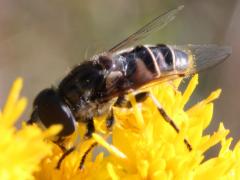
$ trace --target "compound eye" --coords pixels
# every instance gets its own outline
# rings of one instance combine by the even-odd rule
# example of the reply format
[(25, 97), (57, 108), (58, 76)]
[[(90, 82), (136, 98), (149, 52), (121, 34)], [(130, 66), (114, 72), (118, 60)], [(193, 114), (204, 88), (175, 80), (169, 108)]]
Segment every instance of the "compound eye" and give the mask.
[(38, 117), (42, 124), (47, 128), (55, 124), (60, 124), (64, 127), (61, 128), (63, 128), (59, 134), (59, 136), (67, 136), (71, 134), (75, 131), (75, 119), (70, 109), (61, 99), (56, 92), (52, 89), (46, 89), (39, 93), (34, 102), (35, 111), (37, 111)]

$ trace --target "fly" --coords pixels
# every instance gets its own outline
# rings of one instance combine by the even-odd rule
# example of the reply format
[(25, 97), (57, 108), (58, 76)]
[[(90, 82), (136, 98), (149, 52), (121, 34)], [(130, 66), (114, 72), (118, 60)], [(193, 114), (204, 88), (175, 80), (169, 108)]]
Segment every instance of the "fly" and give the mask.
[[(159, 16), (148, 23), (130, 36), (107, 51), (95, 56), (89, 60), (75, 67), (60, 83), (57, 87), (44, 89), (36, 97), (33, 104), (33, 111), (28, 123), (39, 123), (47, 128), (54, 124), (60, 124), (64, 127), (59, 134), (57, 143), (60, 145), (64, 138), (74, 133), (77, 123), (85, 123), (87, 127), (87, 132), (85, 135), (88, 139), (95, 130), (93, 118), (107, 113), (106, 126), (110, 129), (114, 121), (112, 106), (131, 108), (131, 104), (125, 97), (126, 94), (142, 87), (187, 76), (213, 66), (221, 62), (229, 56), (231, 52), (230, 48), (213, 45), (186, 45), (174, 46), (162, 44), (156, 45), (140, 45), (130, 48), (138, 41), (144, 38), (155, 31), (163, 28), (176, 17), (177, 13), (183, 9), (183, 5), (177, 8), (169, 11)], [(155, 97), (148, 92), (142, 92), (135, 95), (136, 101), (140, 103), (149, 97), (153, 100), (163, 118), (174, 128), (177, 133), (180, 131), (173, 121), (167, 114)], [(58, 164), (58, 168), (60, 168), (61, 162), (65, 156), (75, 149), (71, 148), (63, 155)], [(193, 149), (187, 139), (183, 140), (189, 150)], [(80, 166), (82, 168), (86, 154), (91, 150), (88, 150), (82, 159)]]

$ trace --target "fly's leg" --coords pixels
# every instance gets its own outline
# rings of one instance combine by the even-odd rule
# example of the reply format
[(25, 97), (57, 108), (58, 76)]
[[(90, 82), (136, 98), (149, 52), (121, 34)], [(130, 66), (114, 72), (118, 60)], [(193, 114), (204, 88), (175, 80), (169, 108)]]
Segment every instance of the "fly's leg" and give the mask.
[(80, 163), (79, 168), (82, 169), (83, 167), (87, 156), (96, 145), (97, 147), (97, 143), (96, 142), (92, 144), (87, 150), (82, 157)]
[[(87, 138), (87, 139), (92, 137), (92, 133), (95, 132), (94, 122), (92, 118), (87, 120), (87, 133), (85, 134), (85, 138)], [(112, 126), (114, 122), (113, 110), (111, 109), (109, 114), (108, 115), (106, 120), (106, 124), (107, 130), (111, 131)], [(96, 142), (92, 144), (87, 150), (82, 157), (80, 163), (79, 168), (82, 169), (83, 167), (87, 156), (96, 145), (97, 147), (97, 143)]]
[(113, 111), (111, 108), (109, 115), (107, 116), (106, 123), (107, 130), (110, 131), (112, 130), (112, 127), (114, 123), (114, 118)]
[[(87, 133), (85, 135), (85, 139), (91, 138), (92, 137), (92, 133), (95, 132), (94, 122), (92, 118), (87, 120)], [(79, 168), (82, 169), (83, 167), (87, 156), (96, 145), (97, 147), (97, 142), (96, 142), (92, 144), (86, 151), (82, 157), (80, 163)], [(114, 122), (113, 110), (111, 108), (109, 115), (107, 117), (106, 122), (106, 126), (109, 131), (111, 131), (112, 126)]]
[(65, 158), (77, 148), (74, 146), (69, 149), (65, 149), (67, 148), (63, 145), (64, 139), (65, 138), (59, 137), (58, 140), (54, 141), (53, 142), (57, 145), (58, 145), (61, 150), (62, 150), (63, 154), (60, 159), (59, 159), (57, 164), (56, 169), (60, 169), (62, 163)]
[[(130, 102), (127, 100), (126, 99), (124, 96), (119, 96), (117, 100), (114, 104), (113, 106), (117, 107), (121, 107), (128, 108), (132, 107)], [(111, 131), (111, 129), (114, 123), (114, 118), (113, 111), (111, 108), (110, 112), (107, 117), (106, 122), (106, 126), (108, 131)]]
[(85, 139), (88, 139), (92, 137), (92, 133), (96, 132), (95, 131), (95, 128), (93, 118), (89, 118), (86, 120), (87, 124), (87, 131), (85, 135), (84, 136)]
[[(90, 118), (86, 120), (87, 124), (87, 131), (85, 135), (84, 134), (84, 139), (90, 139), (92, 137), (92, 133), (96, 132), (95, 131), (95, 128), (93, 118)], [(92, 144), (86, 151), (83, 155), (80, 162), (79, 168), (82, 169), (83, 167), (87, 156), (96, 145), (97, 147), (97, 143), (96, 142)]]
[[(157, 107), (158, 110), (161, 115), (162, 115), (163, 119), (171, 125), (178, 134), (180, 130), (178, 127), (175, 123), (168, 115), (159, 102), (155, 97), (155, 96), (149, 93), (148, 94), (148, 95), (152, 100)], [(184, 142), (190, 152), (192, 150), (192, 146), (191, 145), (188, 141), (188, 140), (184, 138)]]
[[(139, 103), (143, 102), (144, 101), (149, 97), (151, 98), (153, 102), (156, 106), (159, 112), (162, 116), (165, 121), (170, 124), (177, 133), (179, 133), (180, 130), (173, 120), (170, 118), (164, 109), (155, 97), (151, 93), (147, 92), (140, 92), (135, 95), (136, 102)], [(124, 107), (122, 106), (123, 104), (125, 108), (126, 107), (130, 108), (131, 107), (131, 103), (127, 100), (123, 98), (121, 98), (118, 103), (118, 107)], [(184, 142), (190, 152), (192, 150), (192, 146), (191, 145), (186, 138), (185, 140), (184, 138)]]
[(119, 96), (117, 100), (114, 104), (115, 107), (130, 108), (133, 106), (131, 104), (130, 101), (127, 100), (125, 96)]
[[(151, 94), (148, 92), (142, 92), (137, 94), (136, 93), (135, 98), (137, 103), (140, 103), (144, 101), (149, 97), (151, 98), (155, 105), (156, 105), (159, 112), (161, 114), (165, 121), (169, 123), (174, 129), (178, 134), (180, 130), (178, 127), (174, 122), (168, 115), (156, 98)], [(117, 100), (114, 106), (117, 107), (131, 108), (132, 106), (130, 102), (124, 96), (120, 96)], [(92, 118), (87, 120), (87, 132), (85, 135), (86, 138), (91, 138), (92, 134), (95, 130), (93, 119)], [(79, 168), (82, 169), (87, 156), (91, 151), (97, 144), (96, 142), (89, 147), (82, 157), (81, 161), (80, 162)], [(106, 120), (106, 125), (107, 129), (111, 130), (111, 128), (114, 122), (113, 110), (111, 108), (111, 110)], [(59, 170), (62, 160), (76, 148), (74, 147), (66, 151), (60, 159), (57, 167)], [(185, 143), (189, 151), (193, 150), (190, 144), (187, 139), (184, 139), (184, 143)]]
[(72, 147), (64, 152), (60, 159), (59, 160), (57, 164), (56, 169), (60, 169), (62, 163), (65, 158), (71, 153), (75, 150), (75, 146), (73, 147)]
[[(76, 147), (74, 146), (69, 149), (66, 150), (66, 148), (58, 143), (57, 141), (56, 143), (63, 151), (64, 152), (62, 156), (59, 160), (56, 167), (58, 169), (60, 169), (61, 165), (61, 164), (66, 157), (76, 149)], [(84, 134), (84, 139), (88, 139), (92, 137), (92, 134), (95, 130), (93, 119), (94, 118), (90, 118), (86, 120), (87, 126), (86, 124), (87, 130), (87, 131), (85, 135)], [(97, 145), (97, 143), (93, 143), (87, 150), (84, 154), (81, 159), (79, 168), (82, 168), (84, 164), (86, 158), (88, 154), (92, 149), (93, 147)]]
[[(76, 146), (72, 147), (64, 152), (64, 153), (59, 160), (57, 164), (56, 169), (60, 169), (62, 163), (65, 158), (77, 148), (75, 147)], [(97, 143), (96, 142), (92, 144), (86, 151), (83, 155), (80, 162), (79, 168), (82, 169), (83, 167), (87, 156), (96, 145), (97, 147)]]
[[(87, 119), (87, 130), (88, 130), (86, 134), (85, 135), (86, 138), (90, 138), (95, 130), (93, 119), (89, 119), (88, 121)], [(120, 96), (117, 100), (114, 106), (119, 107), (131, 107), (131, 103), (128, 101), (122, 96)], [(113, 110), (111, 109), (107, 117), (106, 122), (106, 126), (108, 131), (111, 131), (111, 129), (114, 123), (114, 119)], [(97, 147), (97, 142), (95, 142), (89, 147), (82, 157), (81, 161), (80, 162), (79, 168), (82, 169), (87, 156), (96, 145)]]

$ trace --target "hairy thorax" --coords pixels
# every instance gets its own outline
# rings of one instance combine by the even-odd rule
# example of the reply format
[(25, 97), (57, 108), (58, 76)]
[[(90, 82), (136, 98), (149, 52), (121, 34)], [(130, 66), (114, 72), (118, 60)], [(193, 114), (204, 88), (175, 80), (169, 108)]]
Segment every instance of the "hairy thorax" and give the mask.
[(116, 100), (116, 98), (115, 98), (113, 99), (112, 99), (107, 102), (102, 103), (98, 102), (87, 102), (82, 106), (75, 109), (74, 114), (77, 119), (77, 121), (83, 122), (88, 120), (89, 118), (96, 117), (109, 113), (112, 106)]

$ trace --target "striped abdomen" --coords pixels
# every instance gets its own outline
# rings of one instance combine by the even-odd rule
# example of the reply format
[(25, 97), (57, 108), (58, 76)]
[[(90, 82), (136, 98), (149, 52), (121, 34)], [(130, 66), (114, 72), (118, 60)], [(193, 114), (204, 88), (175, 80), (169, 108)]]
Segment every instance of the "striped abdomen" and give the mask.
[[(122, 77), (117, 82), (107, 85), (106, 89), (112, 89), (111, 92), (120, 93), (120, 91), (126, 92), (124, 91), (131, 89), (136, 89), (151, 82), (165, 80), (163, 79), (174, 75), (179, 76), (183, 76), (186, 72), (191, 64), (189, 59), (189, 55), (184, 51), (173, 48), (171, 46), (161, 45), (155, 46), (139, 46), (129, 51), (122, 52), (113, 57), (113, 62), (122, 61), (124, 65), (121, 73), (123, 73)], [(107, 78), (111, 80), (111, 72)], [(113, 74), (117, 72), (113, 72)]]

